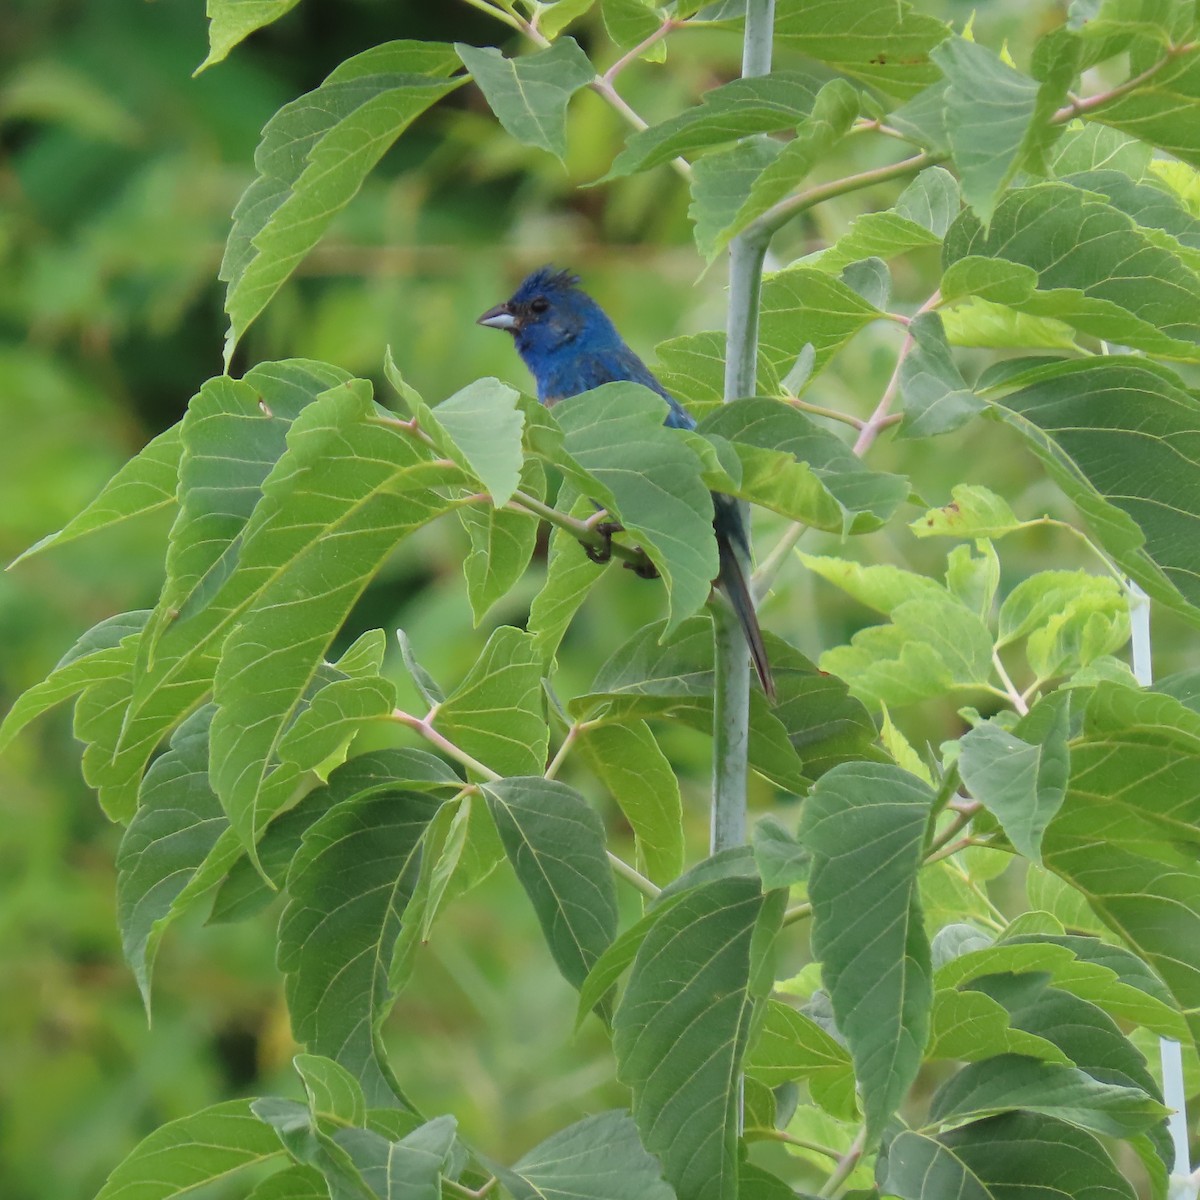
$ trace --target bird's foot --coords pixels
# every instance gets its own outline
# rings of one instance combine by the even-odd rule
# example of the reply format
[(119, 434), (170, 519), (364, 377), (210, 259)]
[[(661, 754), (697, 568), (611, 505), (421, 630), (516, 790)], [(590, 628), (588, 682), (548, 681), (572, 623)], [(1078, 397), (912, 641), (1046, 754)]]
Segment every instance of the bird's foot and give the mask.
[(592, 561), (598, 564), (604, 564), (610, 561), (612, 557), (612, 535), (623, 531), (623, 527), (619, 522), (611, 521), (606, 521), (595, 524), (594, 531), (602, 537), (602, 544), (598, 546), (584, 542), (580, 542), (587, 556)]
[[(653, 563), (646, 556), (637, 562), (629, 561), (624, 562), (624, 567), (631, 570), (640, 578), (651, 580), (660, 578), (660, 573)], [(645, 556), (641, 547), (636, 548)]]

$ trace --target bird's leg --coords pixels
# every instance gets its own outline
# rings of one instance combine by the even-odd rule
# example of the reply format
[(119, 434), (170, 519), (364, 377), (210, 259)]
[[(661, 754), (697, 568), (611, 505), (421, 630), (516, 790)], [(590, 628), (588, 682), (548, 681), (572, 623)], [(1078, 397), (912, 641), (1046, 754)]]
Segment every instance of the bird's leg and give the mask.
[[(658, 570), (648, 557), (644, 557), (641, 561), (636, 562), (628, 561), (624, 562), (623, 566), (633, 571), (638, 577), (651, 580), (661, 578)], [(636, 547), (640, 551), (642, 547)]]
[(594, 530), (603, 540), (602, 545), (596, 546), (582, 541), (581, 544), (588, 558), (599, 565), (609, 562), (612, 557), (612, 538), (614, 534), (623, 531), (623, 526), (617, 521), (603, 521), (594, 525)]

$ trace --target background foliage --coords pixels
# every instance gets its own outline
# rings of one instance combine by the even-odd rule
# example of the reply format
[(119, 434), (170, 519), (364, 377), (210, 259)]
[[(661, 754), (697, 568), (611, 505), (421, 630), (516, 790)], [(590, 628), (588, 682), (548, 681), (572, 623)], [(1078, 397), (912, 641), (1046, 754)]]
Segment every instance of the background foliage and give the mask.
[[(1, 552), (7, 560), (67, 521), (134, 450), (178, 419), (203, 381), (218, 373), (224, 321), (216, 278), (234, 204), (251, 181), (259, 130), (283, 103), (314, 87), (346, 57), (394, 37), (490, 44), (501, 30), (466, 5), (305, 2), (196, 79), (188, 77), (208, 51), (200, 5), (112, 3), (13, 3), (6, 10), (0, 92), (0, 252)], [(82, 786), (68, 717), (58, 712), (0, 758), (5, 823), (0, 985), (0, 1177), (12, 1197), (90, 1196), (120, 1157), (151, 1129), (227, 1097), (297, 1092), (271, 916), (240, 924), (186, 924), (165, 941), (157, 970), (154, 1026), (147, 1031), (137, 987), (122, 961), (114, 905), (117, 831)], [(668, 170), (646, 171), (611, 187), (576, 190), (606, 171), (625, 143), (626, 127), (594, 94), (573, 99), (564, 163), (503, 133), (474, 89), (464, 89), (418, 119), (247, 333), (233, 367), (303, 354), (383, 385), (383, 346), (423, 395), (439, 398), (486, 374), (526, 385), (509, 345), (471, 322), (527, 269), (550, 260), (574, 267), (647, 357), (662, 339), (722, 324), (721, 269), (700, 276), (684, 184)], [(536, 919), (511, 872), (497, 872), (412, 955), (413, 978), (386, 1030), (394, 1067), (426, 1111), (456, 1113), (473, 1143), (507, 1163), (581, 1115), (627, 1102), (598, 1022), (571, 1039), (575, 1000), (542, 947)], [(112, 613), (153, 606), (166, 524), (153, 520), (41, 555), (0, 578), (0, 698), (6, 707), (62, 654), (68, 636)], [(460, 580), (468, 537), (445, 521), (408, 539), (353, 609), (338, 654), (364, 629), (401, 627), (435, 678), (459, 679), (481, 645)], [(819, 581), (834, 555), (943, 575), (947, 543), (892, 524), (847, 546), (836, 536), (810, 532), (803, 543), (812, 572), (790, 565), (765, 610), (763, 623), (815, 658), (879, 619), (876, 612)], [(911, 476), (929, 505), (943, 505), (961, 482), (994, 488), (1020, 516), (1077, 517), (1008, 423), (972, 422), (942, 441), (880, 441), (871, 465)], [(649, 121), (665, 120), (738, 71), (739, 35), (717, 29), (671, 41), (669, 71), (639, 64), (622, 77), (622, 92)], [(610, 652), (661, 611), (661, 593), (614, 572), (571, 630), (561, 659), (563, 693), (583, 693)], [(866, 418), (887, 385), (903, 331), (877, 322), (805, 393), (809, 400)], [(1039, 570), (1096, 570), (1087, 549), (1061, 527), (1042, 523), (1001, 542), (999, 594)], [(853, 215), (895, 202), (896, 186), (834, 198), (787, 228), (775, 249), (781, 263), (837, 240)], [(706, 738), (672, 725), (661, 741), (680, 777), (690, 862), (702, 854), (706, 836)], [(979, 5), (975, 36), (1027, 65), (1036, 38), (1065, 17), (1058, 5)], [(893, 266), (891, 306), (916, 309), (937, 281), (937, 250), (919, 243)], [(892, 160), (873, 141), (814, 137), (819, 178), (835, 178)], [(909, 384), (933, 414), (971, 403), (940, 368), (934, 330)], [(955, 700), (924, 699), (898, 719), (915, 747), (962, 734)], [(1158, 673), (1199, 665), (1189, 628), (1162, 607), (1154, 615)], [(1051, 350), (1063, 339), (1061, 303), (1026, 306), (1029, 335)], [(989, 904), (1010, 917), (1026, 905), (1020, 869), (985, 883)], [(487, 628), (521, 620), (539, 580), (537, 569), (488, 617)], [(967, 196), (986, 203), (995, 155), (970, 172), (968, 128), (958, 162)], [(1147, 298), (1145, 348), (1164, 351), (1178, 319)], [(966, 89), (981, 68), (958, 43), (938, 65)], [(583, 46), (614, 58), (599, 9), (575, 28)], [(1005, 233), (1003, 201), (989, 230), (960, 230), (963, 257)], [(384, 668), (407, 708), (421, 706), (392, 646)], [(751, 803), (797, 824), (767, 781), (755, 778)], [(961, 764), (966, 781), (989, 763), (985, 734)], [(926, 896), (926, 910), (961, 917), (961, 895)], [(951, 3), (920, 7), (962, 28), (970, 8)], [(995, 354), (961, 349), (954, 360), (968, 378)], [(996, 298), (1020, 297), (1021, 279), (987, 278)], [(603, 804), (602, 791), (582, 769), (566, 778)], [(634, 852), (618, 813), (606, 810), (612, 838)], [(786, 948), (782, 975), (807, 960), (800, 940)], [(784, 523), (767, 515), (759, 528), (768, 546)], [(1065, 212), (1062, 228), (1079, 230), (1086, 214)], [(1037, 650), (1053, 675), (1054, 644)], [(829, 95), (829, 127), (844, 119)]]

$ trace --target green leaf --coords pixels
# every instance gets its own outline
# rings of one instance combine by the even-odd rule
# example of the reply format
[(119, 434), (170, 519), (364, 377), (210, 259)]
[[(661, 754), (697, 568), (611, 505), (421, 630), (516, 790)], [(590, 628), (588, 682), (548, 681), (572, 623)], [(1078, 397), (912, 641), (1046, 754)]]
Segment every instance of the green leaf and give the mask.
[[(675, 395), (685, 397), (690, 410), (712, 412), (724, 401), (725, 335), (723, 331), (710, 331), (669, 339), (656, 347), (659, 363), (656, 373), (666, 389)], [(783, 390), (778, 373), (760, 349), (757, 372), (760, 392), (777, 396)]]
[(808, 75), (794, 72), (775, 72), (764, 76), (734, 80), (704, 92), (699, 104), (666, 121), (630, 135), (626, 147), (616, 158), (605, 180), (646, 170), (676, 158), (735, 142), (755, 134), (768, 133), (794, 128), (810, 114), (817, 93)]
[(948, 505), (930, 510), (923, 516), (910, 523), (908, 527), (918, 538), (945, 536), (960, 538), (998, 538), (1021, 527), (1021, 523), (1005, 499), (983, 486), (960, 484), (951, 489), (952, 500)]
[(931, 312), (917, 315), (909, 325), (909, 336), (913, 338), (914, 347), (901, 363), (898, 379), (904, 407), (904, 417), (898, 437), (926, 437), (951, 432), (961, 427), (986, 407), (963, 378), (952, 357), (940, 316)]
[(439, 707), (435, 719), (436, 729), (498, 774), (519, 775), (540, 773), (545, 769), (548, 739), (541, 682), (541, 661), (531, 636), (509, 625), (495, 628), (477, 661), (459, 685)]
[(639, 864), (653, 881), (663, 885), (681, 874), (684, 861), (683, 819), (679, 784), (671, 765), (644, 721), (634, 720), (627, 723), (604, 723), (584, 726), (578, 737), (579, 747), (589, 765), (612, 795), (634, 832)]
[(958, 181), (944, 168), (935, 166), (923, 170), (902, 193), (891, 209), (860, 214), (851, 221), (848, 228), (833, 245), (802, 261), (835, 275), (849, 265), (872, 256), (887, 260), (912, 250), (939, 245), (960, 207)]
[(320, 1173), (313, 1168), (298, 1164), (294, 1164), (284, 1170), (270, 1176), (258, 1184), (247, 1196), (247, 1200), (328, 1200), (329, 1191)]
[(755, 1003), (766, 997), (772, 978), (770, 947), (782, 915), (782, 891), (765, 901), (757, 880), (731, 877), (694, 887), (654, 924), (637, 953), (631, 976), (614, 1018), (614, 1042), (619, 1078), (633, 1090), (633, 1115), (647, 1150), (657, 1155), (676, 1194), (694, 1200), (732, 1200), (737, 1195), (738, 1077), (748, 1042)]
[(1101, 1082), (1075, 1067), (1041, 1061), (1014, 1054), (1006, 1054), (967, 1065), (937, 1090), (929, 1114), (935, 1122), (955, 1122), (964, 1117), (979, 1117), (1014, 1109), (1044, 1114), (1091, 1131), (1113, 1137), (1129, 1137), (1161, 1121), (1168, 1109), (1139, 1089)]
[(1068, 706), (1051, 698), (1038, 705), (1018, 727), (1024, 738), (986, 721), (963, 736), (957, 766), (968, 789), (999, 821), (1007, 837), (1019, 852), (1036, 862), (1041, 862), (1041, 841), (1047, 826), (1062, 805), (1070, 772), (1068, 740)]
[(611, 38), (622, 50), (640, 43), (661, 24), (660, 16), (653, 9), (654, 0), (602, 0), (602, 11), (605, 28)]
[(1074, 330), (1064, 322), (1048, 317), (1037, 317), (976, 297), (968, 297), (940, 310), (947, 341), (953, 346), (993, 348), (1036, 348), (1078, 350)]
[(194, 1114), (164, 1124), (140, 1142), (108, 1178), (95, 1200), (168, 1200), (282, 1155), (281, 1145), (274, 1133), (251, 1113), (249, 1100), (239, 1099), (213, 1105)]
[[(1071, 1200), (1134, 1200), (1135, 1193), (1099, 1142), (1092, 1135), (1052, 1119), (1032, 1113), (1010, 1113), (976, 1122), (940, 1136), (937, 1140), (964, 1168), (987, 1188), (985, 1196), (1032, 1195), (1047, 1191), (1047, 1181), (1062, 1181), (1070, 1190)], [(1062, 1185), (1050, 1184), (1063, 1195)]]
[(464, 76), (453, 80), (440, 79), (454, 69), (456, 59), (448, 46), (412, 41), (393, 41), (376, 46), (341, 63), (319, 87), (284, 106), (268, 121), (255, 154), (257, 177), (238, 202), (219, 275), (228, 286), (224, 305), (230, 321), (225, 348), (226, 365), (245, 331), (324, 232), (333, 218), (357, 193), (365, 177), (404, 130), (425, 109), (466, 81)]
[(1008, 1012), (1001, 1004), (983, 992), (939, 987), (935, 993), (931, 1012), (930, 1041), (925, 1053), (928, 1059), (954, 1059), (968, 1062), (1003, 1054), (1013, 1054), (1070, 1065), (1068, 1057), (1053, 1043), (1036, 1035), (1011, 1026)]
[(689, 207), (689, 216), (694, 226), (694, 239), (701, 254), (711, 262), (718, 251), (724, 231), (731, 225), (741, 210), (756, 179), (775, 162), (781, 152), (781, 143), (768, 138), (754, 137), (705, 155), (693, 164), (691, 182), (692, 201)]
[(669, 630), (705, 606), (718, 571), (717, 550), (712, 531), (712, 498), (700, 478), (701, 461), (678, 431), (664, 428), (665, 400), (639, 384), (620, 381), (558, 402), (553, 413), (564, 432), (564, 450), (586, 475), (578, 484), (589, 488), (593, 498), (614, 513), (631, 536), (640, 541), (662, 577), (668, 594)]
[(1003, 399), (1000, 415), (1021, 433), (1063, 489), (1089, 521), (1099, 541), (1121, 567), (1152, 596), (1193, 621), (1199, 621), (1200, 591), (1200, 454), (1191, 448), (1200, 417), (1200, 403), (1164, 369), (1125, 360), (1074, 363), (1057, 368), (1051, 376)]
[(938, 1200), (952, 1196), (959, 1200), (993, 1200), (993, 1195), (955, 1153), (935, 1140), (919, 1133), (904, 1130), (887, 1146), (886, 1173), (882, 1186), (886, 1194), (905, 1200)]
[(1200, 818), (1200, 735), (1197, 716), (1171, 697), (1136, 691), (1113, 684), (1099, 684), (1085, 710), (1083, 734), (1071, 744), (1072, 778), (1062, 810), (1046, 831), (1043, 853), (1047, 865), (1083, 893), (1098, 916), (1162, 977), (1182, 1009), (1189, 1010), (1200, 1004), (1200, 970), (1178, 951), (1200, 935), (1200, 876), (1193, 847)]
[(578, 989), (617, 931), (616, 889), (607, 859), (603, 824), (597, 814), (578, 793), (564, 784), (538, 776), (505, 779), (483, 785), (490, 809), (514, 870), (534, 907), (551, 953), (564, 977)]
[(133, 667), (139, 638), (150, 614), (147, 609), (108, 617), (85, 633), (60, 661), (46, 679), (23, 692), (14, 702), (0, 724), (0, 753), (4, 750), (29, 723), (51, 708), (80, 692), (127, 676)]
[(42, 538), (13, 560), (9, 569), (29, 557), (53, 546), (58, 546), (141, 515), (175, 505), (182, 445), (180, 424), (176, 424), (154, 438), (117, 471), (96, 497), (61, 529)]
[[(1090, 118), (1132, 135), (1193, 165), (1200, 165), (1200, 136), (1194, 121), (1180, 118), (1181, 111), (1193, 110), (1200, 99), (1200, 56), (1193, 41), (1186, 53), (1178, 53), (1150, 78), (1123, 95), (1097, 109)], [(1130, 73), (1132, 79), (1163, 59), (1162, 49), (1149, 43), (1135, 45), (1130, 54)]]
[(770, 999), (759, 1031), (747, 1057), (746, 1071), (749, 1076), (773, 1088), (793, 1080), (805, 1080), (814, 1100), (834, 1116), (851, 1122), (858, 1118), (854, 1071), (849, 1051), (812, 1018), (780, 1001)]
[(383, 1200), (441, 1200), (441, 1175), (447, 1169), (456, 1138), (457, 1124), (453, 1116), (442, 1116), (427, 1122), (395, 1142), (368, 1129), (345, 1129), (334, 1135), (335, 1144), (346, 1152), (373, 1195)]
[(1060, 177), (1103, 168), (1111, 168), (1135, 180), (1139, 180), (1145, 175), (1154, 152), (1145, 143), (1098, 124), (1076, 122), (1069, 126), (1056, 146), (1051, 165), (1053, 174)]
[(563, 161), (566, 153), (566, 111), (571, 96), (595, 78), (596, 73), (587, 56), (571, 37), (559, 37), (549, 49), (507, 60), (497, 49), (456, 43), (454, 47), (500, 122), (510, 135), (523, 144), (546, 150)]
[(987, 229), (972, 213), (964, 212), (948, 232), (944, 245), (943, 299), (948, 302), (973, 294), (1035, 316), (1056, 318), (1087, 334), (1171, 358), (1200, 360), (1200, 276), (1155, 237), (1098, 195), (1056, 182), (1006, 190)]
[(842, 560), (800, 555), (806, 565), (862, 601), (891, 615), (891, 624), (866, 627), (854, 635), (849, 646), (834, 647), (821, 655), (820, 666), (845, 680), (854, 694), (868, 704), (898, 706), (945, 694), (950, 689), (986, 686), (991, 673), (992, 636), (982, 618), (958, 598), (928, 578), (887, 566), (864, 567)]
[(320, 1172), (331, 1200), (377, 1200), (374, 1192), (367, 1185), (348, 1152), (318, 1125), (313, 1115), (305, 1105), (279, 1097), (264, 1097), (251, 1102), (251, 1110), (264, 1125), (273, 1129), (279, 1141), (296, 1162), (313, 1167)]
[(846, 762), (825, 775), (816, 783), (803, 808), (800, 837), (814, 855), (808, 887), (813, 910), (812, 943), (840, 1030), (849, 1045), (862, 1097), (868, 1144), (876, 1138), (916, 1077), (927, 1037), (932, 994), (929, 946), (924, 931), (916, 886), (933, 792), (916, 778), (890, 765)]
[(206, 11), (209, 21), (209, 53), (193, 74), (198, 74), (206, 68), (224, 60), (232, 49), (250, 34), (278, 19), (295, 7), (299, 0), (207, 0)]
[(428, 461), (411, 440), (371, 421), (374, 411), (367, 384), (340, 387), (304, 410), (288, 432), (289, 449), (264, 486), (264, 499), (247, 533), (239, 565), (243, 572), (253, 560), (251, 538), (258, 532), (262, 554), (275, 553), (263, 565), (267, 579), (255, 597), (254, 607), (226, 638), (215, 673), (214, 696), (219, 708), (212, 724), (212, 780), (233, 825), (250, 851), (263, 827), (293, 794), (301, 768), (284, 760), (276, 767), (272, 762), (325, 653), (349, 611), (386, 556), (411, 529), (435, 516), (445, 501), (424, 486), (416, 471)]
[(591, 8), (596, 0), (554, 0), (554, 4), (541, 12), (539, 28), (545, 37), (554, 40), (567, 27)]
[[(458, 510), (459, 517), (470, 538), (471, 550), (464, 563), (468, 595), (477, 627), (491, 607), (508, 593), (524, 574), (535, 548), (539, 525), (538, 518), (526, 512), (500, 507), (465, 505)], [(544, 499), (546, 487), (545, 471), (538, 459), (530, 459), (525, 465), (520, 481), (522, 491), (540, 500)]]
[(489, 377), (472, 383), (431, 409), (421, 405), (417, 414), (421, 426), (449, 456), (473, 474), (490, 494), (495, 508), (504, 507), (518, 488), (523, 464), (522, 437), (524, 429), (524, 414), (518, 404), (519, 392), (497, 379)]
[(849, 131), (860, 110), (859, 93), (844, 80), (836, 79), (824, 85), (814, 100), (811, 113), (797, 126), (794, 136), (753, 181), (745, 198), (733, 217), (712, 242), (700, 243), (700, 249), (711, 260), (730, 240), (797, 187), (821, 159), (828, 156), (833, 148)]
[(445, 694), (433, 677), (423, 668), (417, 659), (405, 631), (398, 628), (395, 633), (405, 669), (416, 689), (431, 708), (444, 702)]
[(931, 17), (916, 12), (903, 0), (866, 0), (856, 5), (851, 21), (841, 0), (778, 0), (775, 22), (775, 39), (780, 49), (791, 49), (894, 96), (909, 97), (937, 80), (938, 71), (929, 61), (929, 51), (948, 35), (950, 27)]
[(660, 1163), (645, 1151), (638, 1136), (637, 1128), (627, 1111), (612, 1111), (588, 1117), (552, 1135), (520, 1159), (512, 1168), (495, 1168), (501, 1182), (515, 1200), (675, 1200), (675, 1191), (662, 1179)]
[[(136, 979), (148, 1012), (150, 1003), (150, 978), (157, 947), (166, 928), (195, 898), (189, 886), (230, 825), (208, 780), (209, 727), (214, 709), (207, 705), (182, 724), (171, 739), (170, 748), (153, 763), (141, 786), (138, 809), (124, 834), (117, 857), (117, 913), (124, 955)], [(208, 885), (215, 884), (238, 857), (239, 849), (226, 838), (216, 862), (209, 862)]]
[(278, 964), (286, 976), (288, 1006), (295, 1038), (312, 1052), (330, 1057), (350, 1071), (362, 1085), (369, 1106), (396, 1106), (398, 1091), (378, 1044), (378, 1027), (393, 1002), (389, 973), (402, 917), (416, 879), (422, 835), (439, 802), (427, 795), (398, 786), (368, 788), (337, 804), (309, 827), (288, 874), (289, 901), (280, 920)]
[[(721, 406), (698, 426), (701, 433), (726, 439), (737, 447), (750, 446), (794, 457), (795, 461), (807, 464), (823, 491), (813, 493), (804, 510), (812, 522), (828, 528), (828, 497), (832, 497), (843, 511), (839, 524), (832, 527), (837, 531), (865, 532), (880, 527), (907, 497), (908, 485), (903, 477), (870, 470), (836, 435), (818, 427), (810, 418), (789, 405), (762, 398), (749, 398)], [(749, 487), (755, 487), (752, 469)], [(744, 467), (751, 460), (743, 458)]]

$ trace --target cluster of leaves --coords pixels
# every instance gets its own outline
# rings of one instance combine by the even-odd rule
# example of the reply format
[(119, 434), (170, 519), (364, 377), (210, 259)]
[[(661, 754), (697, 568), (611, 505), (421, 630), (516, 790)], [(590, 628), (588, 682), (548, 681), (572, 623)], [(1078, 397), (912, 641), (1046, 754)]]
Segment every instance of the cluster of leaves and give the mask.
[[(1200, 968), (1185, 948), (1200, 943), (1200, 709), (1194, 672), (1144, 690), (1115, 656), (1129, 637), (1127, 578), (1187, 620), (1200, 622), (1200, 404), (1185, 373), (1200, 358), (1199, 27), (1192, 0), (1076, 0), (1067, 23), (1039, 40), (1027, 76), (1000, 55), (893, 0), (863, 0), (849, 29), (841, 3), (778, 0), (774, 36), (790, 68), (712, 89), (694, 108), (631, 135), (609, 179), (673, 162), (690, 177), (697, 248), (710, 259), (737, 236), (764, 243), (790, 217), (866, 185), (906, 183), (890, 208), (862, 215), (826, 248), (765, 278), (757, 396), (722, 404), (723, 335), (702, 332), (660, 346), (663, 379), (703, 417), (696, 433), (663, 429), (663, 400), (635, 384), (611, 384), (546, 411), (497, 380), (482, 380), (431, 406), (388, 365), (402, 413), (378, 405), (367, 382), (310, 359), (268, 363), (205, 383), (181, 423), (151, 442), (44, 550), (159, 509), (174, 513), (158, 605), (101, 622), (5, 718), (0, 745), (46, 708), (73, 697), (86, 779), (122, 825), (118, 909), (126, 954), (148, 1002), (155, 949), (171, 922), (204, 900), (221, 921), (250, 919), (282, 890), (278, 952), (307, 1100), (233, 1101), (162, 1127), (115, 1170), (103, 1196), (171, 1197), (270, 1159), (284, 1168), (255, 1187), (255, 1197), (483, 1195), (773, 1200), (800, 1184), (910, 1200), (1002, 1196), (1051, 1179), (1068, 1195), (1134, 1195), (1105, 1144), (1125, 1140), (1155, 1196), (1165, 1196), (1172, 1153), (1160, 1086), (1138, 1045), (1143, 1032), (1180, 1039), (1194, 1068)], [(766, 817), (752, 842), (685, 867), (679, 784), (658, 739), (668, 722), (706, 730), (713, 722), (712, 489), (749, 501), (795, 527), (863, 535), (889, 524), (910, 496), (909, 480), (861, 461), (899, 401), (899, 437), (928, 439), (985, 416), (1016, 431), (1083, 515), (1111, 577), (1056, 570), (1027, 577), (996, 604), (1001, 572), (993, 541), (1035, 524), (978, 486), (911, 523), (915, 535), (958, 537), (944, 580), (829, 556), (803, 555), (809, 569), (887, 618), (814, 663), (768, 634), (779, 702), (751, 697), (749, 762), (782, 793), (805, 797), (798, 829)], [(566, 31), (592, 4), (478, 2), (540, 48), (508, 59), (496, 49), (394, 41), (356, 56), (268, 123), (226, 247), (228, 353), (396, 138), (423, 111), (472, 78), (513, 138), (561, 155), (570, 96), (587, 86), (618, 105), (613, 73), (694, 26), (738, 30), (744, 6), (602, 0), (602, 18), (622, 57), (602, 75)], [(440, 912), (508, 860), (581, 1011), (606, 1023), (632, 1107), (571, 1125), (508, 1167), (473, 1151), (449, 1116), (422, 1117), (389, 1067), (379, 1029)], [(471, 538), (465, 585), (478, 620), (526, 573), (542, 518), (555, 525), (546, 573), (524, 628), (496, 627), (463, 680), (445, 691), (400, 642), (426, 713), (398, 711), (379, 629), (329, 659), (352, 605), (398, 543), (452, 511)], [(668, 614), (619, 647), (585, 690), (563, 702), (550, 683), (563, 635), (603, 572), (578, 544), (598, 545), (595, 504), (625, 528), (618, 556), (657, 568)], [(858, 332), (879, 320), (907, 328), (892, 384), (869, 420), (831, 413), (805, 396)], [(923, 757), (892, 721), (890, 711), (957, 690), (1002, 712), (964, 711), (970, 731)], [(805, 186), (821, 158), (852, 133), (911, 143), (913, 157), (852, 177)], [(634, 829), (637, 866), (610, 853), (601, 817), (558, 773), (582, 758)], [(891, 261), (932, 249), (942, 256), (938, 288), (913, 315), (891, 309)], [(211, 0), (213, 60), (293, 4)], [(1009, 921), (986, 886), (1016, 856), (1027, 861), (1030, 910)], [(784, 929), (809, 920), (815, 969), (777, 979)], [(953, 345), (1054, 352), (997, 362), (968, 383)], [(1127, 55), (1128, 76), (1085, 100), (1072, 94), (1080, 74)], [(643, 917), (620, 932), (616, 888), (623, 879), (648, 899)], [(927, 1098), (917, 1080), (925, 1063), (958, 1065)], [(859, 428), (854, 450), (818, 421), (830, 415)], [(359, 735), (384, 728), (397, 744), (362, 752)], [(762, 1147), (793, 1152), (773, 1173)]]

